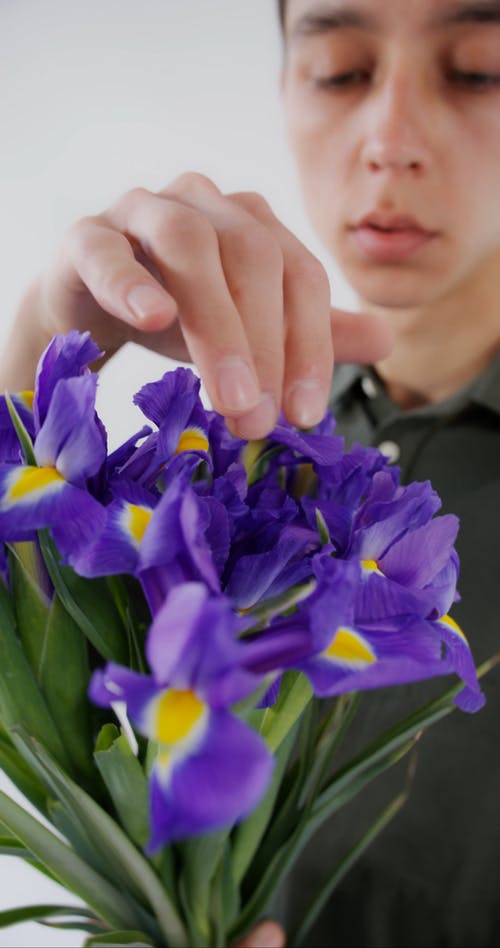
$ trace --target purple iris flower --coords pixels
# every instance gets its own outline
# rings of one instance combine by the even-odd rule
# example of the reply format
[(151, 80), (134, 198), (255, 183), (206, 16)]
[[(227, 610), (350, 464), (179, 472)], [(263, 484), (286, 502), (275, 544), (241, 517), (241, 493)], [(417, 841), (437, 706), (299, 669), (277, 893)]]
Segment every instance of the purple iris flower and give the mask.
[(106, 436), (95, 410), (97, 377), (89, 371), (87, 364), (102, 354), (88, 334), (72, 331), (66, 336), (55, 336), (41, 357), (37, 370), (32, 405), (33, 413), (25, 414), (31, 400), (26, 394), (14, 398), (14, 405), (27, 403), (20, 419), (28, 421), (27, 430), (34, 438), (33, 448), (37, 466), (26, 464), (18, 457), (18, 463), (0, 464), (0, 537), (6, 541), (33, 539), (38, 528), (50, 527), (61, 554), (66, 558), (88, 543), (99, 530), (104, 520), (103, 508), (89, 492), (87, 482), (102, 468), (106, 455)]
[(37, 465), (0, 465), (0, 535), (5, 541), (32, 539), (39, 528), (51, 527), (56, 542), (63, 557), (72, 554), (91, 540), (102, 524), (104, 517), (103, 507), (86, 491), (86, 478), (96, 473), (104, 461), (106, 449), (100, 428), (95, 421), (96, 376), (89, 375), (59, 380), (54, 389), (41, 426), (37, 432), (33, 446)]
[(479, 687), (471, 654), (463, 632), (449, 616), (444, 616), (438, 621), (431, 622), (417, 614), (389, 615), (372, 620), (359, 620), (355, 612), (356, 588), (361, 580), (361, 567), (353, 561), (336, 560), (327, 554), (320, 554), (312, 561), (317, 583), (314, 591), (302, 601), (291, 615), (278, 618), (263, 632), (255, 635), (248, 641), (247, 664), (254, 671), (264, 673), (292, 668), (303, 672), (309, 679), (315, 693), (320, 697), (328, 697), (355, 690), (363, 690), (421, 680), (454, 673), (463, 679), (464, 687), (454, 700), (463, 710), (476, 711), (484, 704), (484, 697)]
[(146, 384), (134, 397), (134, 401), (147, 417), (158, 427), (130, 457), (122, 469), (126, 476), (140, 482), (146, 486), (151, 486), (156, 482), (160, 473), (177, 455), (184, 455), (188, 452), (200, 452), (206, 461), (210, 462), (208, 431), (208, 421), (199, 395), (200, 381), (190, 369), (180, 368), (173, 372), (168, 372), (158, 381)]
[(76, 572), (88, 577), (127, 572), (133, 573), (141, 582), (153, 615), (160, 608), (167, 593), (177, 583), (196, 580), (203, 581), (211, 591), (220, 591), (220, 581), (216, 565), (218, 543), (224, 548), (229, 545), (226, 509), (216, 499), (200, 497), (185, 479), (180, 478), (169, 485), (154, 507), (150, 493), (136, 486), (134, 495), (128, 490), (128, 498), (117, 499), (105, 508), (102, 528), (88, 545), (71, 560)]
[(147, 655), (152, 675), (142, 675), (113, 664), (94, 674), (90, 689), (92, 699), (103, 707), (124, 700), (130, 718), (136, 729), (158, 745), (157, 755), (150, 778), (150, 813), (151, 833), (148, 849), (151, 853), (170, 841), (228, 826), (243, 819), (259, 802), (268, 786), (274, 761), (262, 738), (230, 711), (230, 706), (253, 691), (260, 679), (242, 666), (242, 645), (236, 638), (242, 623), (221, 596), (211, 596), (203, 584), (185, 583), (173, 588), (151, 626), (147, 644)]

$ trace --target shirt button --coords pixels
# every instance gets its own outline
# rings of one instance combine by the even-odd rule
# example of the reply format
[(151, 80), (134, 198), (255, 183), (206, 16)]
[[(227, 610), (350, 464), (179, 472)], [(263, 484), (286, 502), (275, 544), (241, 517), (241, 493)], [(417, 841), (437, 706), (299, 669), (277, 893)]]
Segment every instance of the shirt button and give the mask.
[(389, 440), (381, 442), (378, 446), (378, 450), (388, 458), (389, 463), (394, 463), (399, 460), (400, 454), (400, 448), (396, 442)]
[(361, 388), (363, 392), (369, 399), (373, 399), (377, 397), (378, 392), (376, 384), (370, 376), (363, 376), (361, 380)]

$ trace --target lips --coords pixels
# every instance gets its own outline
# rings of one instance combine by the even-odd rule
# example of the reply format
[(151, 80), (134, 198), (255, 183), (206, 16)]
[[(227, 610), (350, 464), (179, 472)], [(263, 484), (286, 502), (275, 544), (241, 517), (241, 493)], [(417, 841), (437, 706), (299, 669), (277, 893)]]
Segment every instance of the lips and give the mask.
[(426, 228), (415, 218), (411, 215), (376, 211), (364, 217), (349, 229), (359, 252), (364, 256), (379, 262), (389, 262), (403, 260), (411, 256), (426, 245), (436, 236), (436, 232)]

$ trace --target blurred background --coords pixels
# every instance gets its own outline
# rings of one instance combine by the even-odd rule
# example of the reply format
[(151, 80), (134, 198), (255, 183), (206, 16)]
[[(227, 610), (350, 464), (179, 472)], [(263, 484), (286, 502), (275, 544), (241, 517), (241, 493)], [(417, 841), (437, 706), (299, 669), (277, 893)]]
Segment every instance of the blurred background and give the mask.
[[(1, 281), (0, 346), (4, 343), (19, 300), (29, 283), (48, 264), (69, 225), (80, 216), (101, 212), (124, 191), (138, 185), (157, 190), (183, 171), (194, 170), (208, 174), (223, 191), (256, 190), (264, 194), (276, 213), (323, 262), (331, 275), (333, 303), (350, 308), (351, 294), (315, 239), (302, 208), (293, 163), (288, 153), (279, 100), (279, 77), (281, 46), (275, 0), (68, 0), (0, 0), (0, 241)], [(130, 399), (142, 384), (157, 378), (168, 368), (167, 360), (129, 344), (101, 373), (98, 409), (114, 446), (135, 430), (139, 416)], [(19, 861), (0, 856), (0, 910), (37, 902), (74, 903), (74, 899)], [(85, 938), (82, 932), (57, 932), (29, 922), (0, 932), (1, 946), (79, 946)], [(12, 789), (0, 773), (0, 789)]]

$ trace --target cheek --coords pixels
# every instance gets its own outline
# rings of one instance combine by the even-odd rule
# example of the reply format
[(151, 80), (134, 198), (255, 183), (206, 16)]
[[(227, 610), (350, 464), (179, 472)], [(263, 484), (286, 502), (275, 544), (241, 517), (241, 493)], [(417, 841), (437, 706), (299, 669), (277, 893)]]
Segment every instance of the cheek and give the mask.
[(346, 200), (349, 180), (349, 150), (346, 136), (340, 127), (328, 125), (309, 116), (303, 121), (289, 126), (289, 139), (299, 174), (302, 192), (307, 211), (320, 236), (325, 237), (325, 227), (330, 231), (336, 218), (342, 214), (341, 204)]

